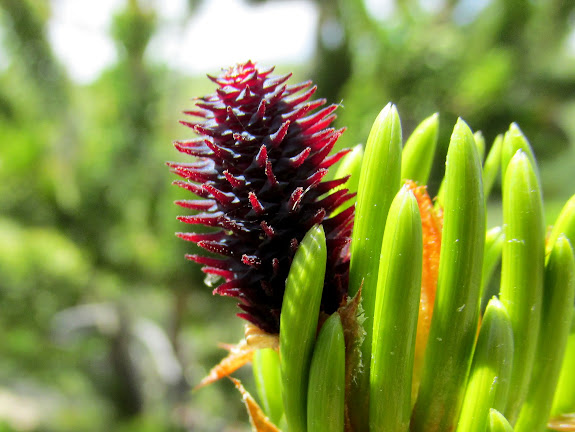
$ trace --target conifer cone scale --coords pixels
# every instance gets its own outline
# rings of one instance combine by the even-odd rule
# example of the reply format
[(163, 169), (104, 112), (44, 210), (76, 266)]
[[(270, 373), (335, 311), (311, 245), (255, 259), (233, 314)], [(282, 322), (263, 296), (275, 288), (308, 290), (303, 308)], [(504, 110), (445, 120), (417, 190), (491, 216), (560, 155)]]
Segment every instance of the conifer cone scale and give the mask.
[(219, 77), (208, 77), (218, 85), (216, 93), (197, 99), (196, 108), (184, 113), (201, 119), (197, 122), (181, 121), (184, 125), (192, 128), (199, 138), (174, 143), (180, 152), (196, 157), (192, 163), (167, 163), (172, 171), (185, 180), (173, 182), (203, 199), (181, 200), (175, 203), (200, 213), (178, 217), (182, 222), (213, 227), (215, 231), (208, 233), (177, 233), (180, 238), (194, 242), (211, 254), (204, 255), (187, 255), (189, 259), (204, 265), (203, 272), (223, 278), (223, 282), (213, 293), (237, 298), (242, 312), (237, 314), (270, 334), (279, 333), (279, 319), (286, 280), (295, 251), (308, 230), (315, 224), (323, 223), (327, 238), (328, 260), (321, 309), (331, 314), (346, 297), (349, 262), (348, 248), (353, 220), (353, 206), (333, 217), (329, 215), (353, 196), (344, 189), (333, 192), (334, 188), (343, 185), (347, 179), (323, 181), (329, 167), (346, 154), (347, 150), (328, 156), (343, 131), (328, 127), (335, 118), (336, 104), (321, 108), (327, 102), (323, 99), (309, 101), (316, 89), (310, 81), (294, 85), (285, 84), (291, 75), (271, 76), (273, 69), (261, 70), (251, 61), (225, 70)]

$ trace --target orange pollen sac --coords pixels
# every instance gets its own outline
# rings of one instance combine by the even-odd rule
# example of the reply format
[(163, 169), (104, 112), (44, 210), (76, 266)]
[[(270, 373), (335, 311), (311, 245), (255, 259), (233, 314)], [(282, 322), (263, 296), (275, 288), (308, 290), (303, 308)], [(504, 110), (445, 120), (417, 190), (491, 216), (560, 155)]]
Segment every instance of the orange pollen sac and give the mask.
[(427, 187), (419, 185), (408, 179), (406, 183), (416, 198), (419, 208), (422, 221), (423, 249), (422, 272), (422, 281), (420, 303), (417, 328), (413, 383), (412, 390), (412, 399), (417, 394), (425, 349), (428, 339), (435, 298), (438, 276), (443, 220), (442, 213), (437, 211), (434, 207), (432, 201), (427, 192)]
[(245, 327), (245, 337), (241, 342), (236, 345), (231, 345), (221, 344), (221, 346), (229, 351), (229, 354), (210, 370), (209, 374), (193, 389), (196, 390), (228, 376), (251, 361), (256, 350), (266, 348), (271, 348), (277, 350), (279, 346), (279, 340), (278, 335), (269, 334), (252, 324), (248, 323)]

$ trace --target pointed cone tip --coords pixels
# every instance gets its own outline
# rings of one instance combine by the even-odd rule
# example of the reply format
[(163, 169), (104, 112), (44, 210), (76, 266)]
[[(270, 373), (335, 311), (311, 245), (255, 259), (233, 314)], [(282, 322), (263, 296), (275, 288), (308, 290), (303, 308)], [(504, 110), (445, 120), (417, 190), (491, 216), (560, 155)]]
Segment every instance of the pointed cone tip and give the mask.
[(519, 126), (516, 122), (512, 122), (510, 125), (508, 130), (509, 132), (518, 133), (522, 135), (523, 135), (522, 131)]
[(519, 148), (515, 153), (509, 163), (509, 165), (514, 164), (523, 164), (527, 163), (527, 164), (531, 165), (531, 163), (527, 155), (523, 149)]
[(377, 120), (382, 121), (387, 118), (390, 114), (394, 114), (397, 115), (397, 110), (396, 106), (392, 102), (388, 102), (379, 113), (377, 117)]
[(464, 127), (470, 130), (471, 132), (471, 129), (467, 123), (463, 118), (459, 117), (458, 118), (455, 127), (455, 128), (459, 128)]

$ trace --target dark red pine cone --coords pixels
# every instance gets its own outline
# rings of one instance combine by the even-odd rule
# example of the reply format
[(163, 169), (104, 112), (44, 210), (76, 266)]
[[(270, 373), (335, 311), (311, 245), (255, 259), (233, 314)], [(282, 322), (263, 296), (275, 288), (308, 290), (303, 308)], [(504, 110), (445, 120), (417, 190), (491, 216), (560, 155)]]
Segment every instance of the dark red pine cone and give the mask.
[(307, 231), (315, 224), (322, 223), (327, 237), (328, 259), (321, 309), (330, 314), (340, 305), (347, 292), (349, 261), (348, 250), (354, 214), (353, 206), (331, 218), (330, 213), (353, 196), (344, 189), (332, 190), (345, 183), (347, 178), (321, 182), (328, 168), (342, 158), (347, 150), (328, 156), (343, 130), (327, 128), (335, 118), (336, 104), (315, 111), (326, 103), (324, 99), (308, 102), (316, 89), (310, 81), (294, 85), (284, 84), (292, 76), (269, 76), (274, 69), (260, 70), (251, 61), (225, 70), (218, 78), (208, 77), (219, 86), (215, 93), (197, 100), (195, 109), (184, 113), (203, 119), (198, 122), (180, 122), (195, 131), (201, 138), (174, 143), (177, 149), (196, 158), (192, 163), (168, 163), (174, 172), (185, 179), (174, 183), (204, 199), (176, 201), (179, 206), (201, 212), (195, 215), (178, 217), (185, 223), (207, 225), (216, 229), (209, 233), (177, 233), (179, 237), (193, 242), (217, 256), (188, 255), (187, 258), (204, 265), (205, 273), (223, 278), (224, 282), (213, 291), (218, 294), (237, 298), (243, 312), (238, 315), (269, 333), (279, 333), (279, 320), (286, 280), (295, 251)]

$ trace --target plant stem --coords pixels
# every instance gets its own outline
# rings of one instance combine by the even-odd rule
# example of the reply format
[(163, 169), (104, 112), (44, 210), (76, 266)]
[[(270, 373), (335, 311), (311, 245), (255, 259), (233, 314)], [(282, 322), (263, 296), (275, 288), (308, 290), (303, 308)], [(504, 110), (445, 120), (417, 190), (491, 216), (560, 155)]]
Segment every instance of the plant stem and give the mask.
[(424, 369), (419, 394), (414, 409), (411, 426), (413, 432), (430, 432), (452, 430), (455, 426), (465, 390), (461, 383), (466, 381), (470, 366), (478, 322), (485, 234), (485, 206), (483, 191), (481, 164), (472, 133), (467, 125), (460, 118), (453, 131), (446, 161), (444, 221), (437, 292), (427, 348), (424, 363)]

